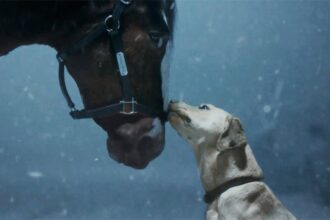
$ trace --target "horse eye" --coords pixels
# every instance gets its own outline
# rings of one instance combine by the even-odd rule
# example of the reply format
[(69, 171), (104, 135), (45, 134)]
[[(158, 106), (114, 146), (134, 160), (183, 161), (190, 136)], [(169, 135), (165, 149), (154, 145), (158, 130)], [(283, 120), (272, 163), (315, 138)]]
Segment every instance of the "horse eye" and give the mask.
[(207, 105), (203, 104), (204, 105), (200, 105), (199, 108), (199, 109), (204, 110), (210, 110), (210, 109)]
[(159, 31), (150, 31), (149, 34), (150, 39), (156, 44), (159, 48), (162, 47), (164, 42), (162, 41), (164, 41), (163, 37), (164, 39), (164, 33), (163, 33)]

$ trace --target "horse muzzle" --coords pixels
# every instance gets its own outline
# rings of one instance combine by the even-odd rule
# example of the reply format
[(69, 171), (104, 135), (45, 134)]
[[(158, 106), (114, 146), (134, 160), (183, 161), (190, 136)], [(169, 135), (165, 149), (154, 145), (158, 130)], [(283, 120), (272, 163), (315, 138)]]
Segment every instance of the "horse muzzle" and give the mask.
[(142, 169), (144, 168), (163, 151), (165, 142), (165, 132), (164, 125), (158, 118), (146, 117), (142, 117), (136, 121), (128, 122), (119, 125), (119, 126), (107, 130), (109, 136), (107, 140), (107, 147), (109, 155), (111, 158), (118, 162), (137, 169)]

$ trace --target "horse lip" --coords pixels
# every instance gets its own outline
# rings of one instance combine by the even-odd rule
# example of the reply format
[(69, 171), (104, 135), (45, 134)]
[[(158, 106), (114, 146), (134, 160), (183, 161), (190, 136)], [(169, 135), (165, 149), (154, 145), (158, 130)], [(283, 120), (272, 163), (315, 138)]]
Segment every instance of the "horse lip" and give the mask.
[[(159, 118), (146, 118), (141, 121), (124, 124), (108, 132), (108, 137), (107, 146), (110, 157), (119, 163), (136, 169), (143, 169), (147, 167), (149, 163), (159, 155), (162, 151), (164, 147), (164, 125)], [(125, 132), (121, 132), (122, 129)]]
[(130, 160), (128, 155), (126, 151), (123, 156), (120, 160), (117, 161), (120, 163), (122, 163), (127, 166), (137, 169), (144, 169), (149, 163), (149, 161), (141, 161), (143, 162), (139, 161), (139, 162), (133, 160), (133, 161)]
[(140, 163), (132, 162), (124, 161), (123, 163), (127, 166), (137, 169), (142, 169), (146, 168), (149, 163), (149, 162)]
[(149, 161), (138, 161), (140, 162), (131, 161), (128, 156), (127, 152), (125, 152), (120, 156), (115, 154), (109, 153), (110, 158), (111, 158), (116, 161), (120, 164), (123, 164), (130, 167), (137, 169), (142, 169), (146, 168), (149, 163)]

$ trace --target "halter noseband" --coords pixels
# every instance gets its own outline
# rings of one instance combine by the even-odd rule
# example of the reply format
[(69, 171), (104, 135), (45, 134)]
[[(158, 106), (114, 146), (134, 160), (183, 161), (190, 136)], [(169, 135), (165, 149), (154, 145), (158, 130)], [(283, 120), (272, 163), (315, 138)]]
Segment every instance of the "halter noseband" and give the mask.
[[(132, 2), (134, 0), (117, 0), (117, 1), (113, 9), (113, 13), (106, 17), (103, 23), (98, 26), (95, 30), (86, 36), (85, 36), (63, 52), (57, 54), (57, 59), (59, 63), (59, 82), (62, 93), (70, 109), (70, 114), (73, 119), (94, 118), (99, 118), (108, 116), (115, 113), (119, 113), (129, 115), (137, 113), (142, 113), (151, 116), (164, 118), (164, 116), (158, 114), (153, 110), (146, 106), (138, 103), (134, 97), (129, 79), (125, 56), (123, 51), (120, 27), (120, 20), (122, 15)], [(122, 100), (117, 103), (98, 108), (77, 110), (68, 92), (65, 81), (65, 60), (72, 55), (80, 51), (99, 37), (107, 33), (110, 37), (112, 50), (115, 54), (115, 58), (119, 72), (119, 76), (122, 90)]]

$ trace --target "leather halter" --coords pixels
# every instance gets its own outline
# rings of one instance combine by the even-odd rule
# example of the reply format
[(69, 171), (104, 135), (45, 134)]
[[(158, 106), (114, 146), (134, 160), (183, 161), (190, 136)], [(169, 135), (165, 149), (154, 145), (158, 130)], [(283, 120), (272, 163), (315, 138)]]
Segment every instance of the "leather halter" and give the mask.
[[(138, 103), (134, 97), (128, 75), (125, 56), (123, 51), (120, 26), (120, 20), (122, 15), (132, 2), (134, 0), (117, 0), (113, 9), (113, 13), (106, 17), (104, 21), (89, 34), (85, 36), (63, 52), (58, 53), (56, 57), (59, 63), (59, 82), (62, 93), (70, 109), (70, 114), (73, 119), (96, 118), (105, 117), (117, 113), (128, 115), (139, 113), (154, 117), (159, 117), (164, 120), (164, 116), (158, 114), (152, 109), (144, 105)], [(112, 49), (115, 55), (122, 91), (122, 100), (118, 103), (92, 109), (87, 109), (77, 110), (68, 92), (65, 81), (65, 62), (67, 58), (81, 51), (85, 47), (96, 40), (99, 36), (109, 34)]]

